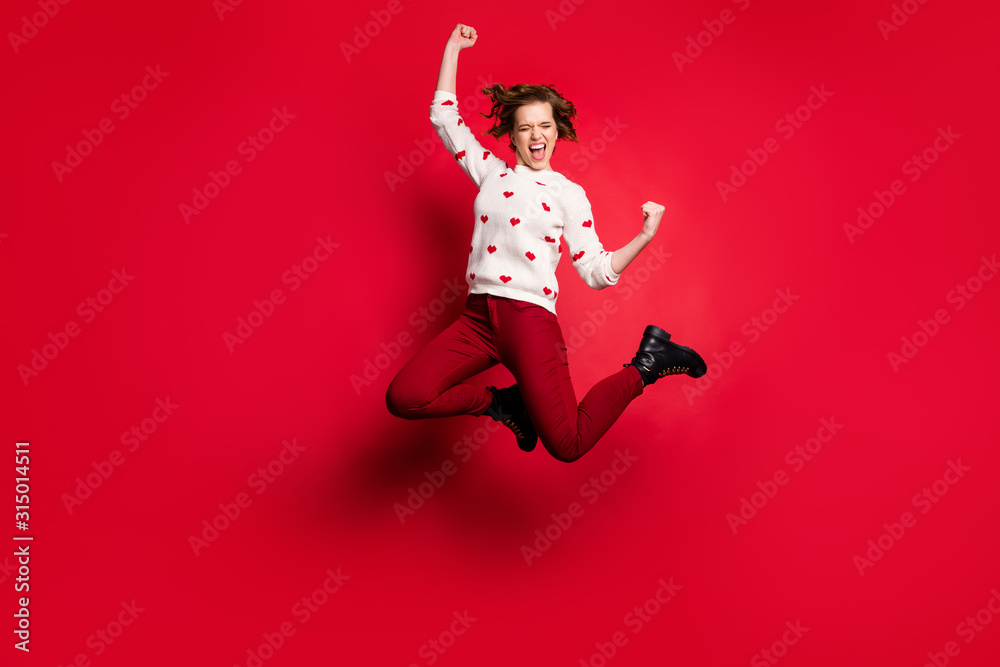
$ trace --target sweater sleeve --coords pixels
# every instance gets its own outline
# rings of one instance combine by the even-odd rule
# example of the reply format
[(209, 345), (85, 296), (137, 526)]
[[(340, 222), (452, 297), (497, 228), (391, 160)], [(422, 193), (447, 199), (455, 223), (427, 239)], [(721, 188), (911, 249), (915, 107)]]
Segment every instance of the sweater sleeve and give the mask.
[(612, 251), (605, 250), (596, 232), (591, 206), (582, 187), (580, 187), (576, 198), (576, 206), (564, 222), (563, 234), (570, 252), (573, 266), (584, 282), (593, 289), (602, 289), (615, 285), (621, 275), (614, 272), (611, 266)]
[(457, 95), (446, 91), (436, 90), (430, 109), (430, 120), (446, 149), (475, 184), (477, 188), (481, 188), (482, 183), (488, 174), (497, 169), (507, 169), (507, 163), (483, 147), (461, 117), (458, 108)]

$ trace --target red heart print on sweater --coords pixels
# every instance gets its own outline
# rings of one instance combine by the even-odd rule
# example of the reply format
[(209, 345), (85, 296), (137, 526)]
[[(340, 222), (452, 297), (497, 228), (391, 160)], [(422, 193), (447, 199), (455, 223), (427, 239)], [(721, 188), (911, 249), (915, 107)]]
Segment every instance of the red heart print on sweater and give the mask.
[(507, 172), (504, 173), (500, 175), (501, 178), (507, 175)]
[(573, 261), (577, 261), (578, 260), (584, 255), (584, 251), (581, 250), (581, 251), (577, 253), (572, 255)]
[(536, 181), (536, 183), (540, 185), (545, 186), (545, 185), (546, 184), (542, 183)]
[(465, 153), (465, 149), (455, 154), (456, 161), (457, 160), (459, 160), (464, 157)]
[(455, 102), (451, 100), (448, 100), (441, 102), (442, 107), (443, 106), (453, 105), (456, 103)]
[(582, 224), (583, 227), (591, 227), (592, 225), (592, 220), (586, 220), (588, 221), (584, 221)]
[(512, 278), (510, 276), (502, 275), (501, 274), (500, 279), (500, 280), (505, 283), (509, 282)]
[(535, 259), (535, 255), (532, 252), (528, 251), (524, 255), (530, 260), (528, 261), (532, 261)]
[(457, 125), (460, 126), (463, 124), (463, 119), (459, 117)]
[(490, 254), (494, 253), (497, 249), (495, 245), (489, 245), (487, 249)]
[(510, 225), (515, 226), (520, 223), (520, 222), (519, 218), (513, 217), (510, 220)]
[(475, 278), (475, 273), (470, 273), (470, 278), (474, 280)]
[(545, 236), (544, 239), (546, 242), (555, 243), (556, 241), (557, 240), (548, 236)]
[(509, 191), (504, 191), (503, 193), (506, 198), (507, 198), (511, 197), (514, 193)]
[(485, 151), (483, 155), (483, 160), (486, 160), (490, 153), (489, 151)]
[(543, 292), (546, 296), (550, 294), (552, 291), (551, 289), (546, 286), (547, 287), (543, 287)]
[(546, 211), (550, 211), (550, 208), (546, 203), (542, 202), (541, 204), (544, 210)]
[(486, 223), (488, 219), (488, 215), (484, 215), (486, 214), (480, 216), (481, 222)]

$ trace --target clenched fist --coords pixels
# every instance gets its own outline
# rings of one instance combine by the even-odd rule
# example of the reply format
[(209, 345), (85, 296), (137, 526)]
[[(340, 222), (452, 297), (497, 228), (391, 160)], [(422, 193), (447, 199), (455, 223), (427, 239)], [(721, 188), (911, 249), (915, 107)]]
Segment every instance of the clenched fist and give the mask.
[(459, 51), (472, 46), (476, 43), (477, 35), (475, 29), (470, 26), (462, 24), (457, 24), (449, 39), (449, 44), (455, 46)]
[(660, 221), (665, 210), (664, 206), (655, 203), (651, 201), (648, 201), (641, 206), (644, 216), (642, 233), (650, 238), (654, 236), (658, 228)]

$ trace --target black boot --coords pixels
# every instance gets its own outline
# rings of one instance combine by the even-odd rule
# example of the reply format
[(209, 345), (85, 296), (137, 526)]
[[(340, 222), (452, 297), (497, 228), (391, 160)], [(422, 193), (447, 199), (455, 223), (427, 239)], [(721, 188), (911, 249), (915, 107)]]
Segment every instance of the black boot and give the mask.
[(695, 378), (703, 376), (707, 370), (707, 366), (701, 356), (691, 348), (678, 345), (670, 341), (670, 334), (655, 325), (648, 325), (633, 361), (622, 366), (633, 365), (639, 370), (644, 386), (654, 383), (658, 379), (667, 375), (686, 374)]
[(492, 403), (483, 414), (489, 416), (496, 421), (501, 422), (513, 431), (516, 437), (519, 448), (524, 451), (529, 452), (534, 449), (538, 438), (518, 388), (516, 384), (510, 387), (499, 389), (493, 386), (486, 387), (493, 395)]

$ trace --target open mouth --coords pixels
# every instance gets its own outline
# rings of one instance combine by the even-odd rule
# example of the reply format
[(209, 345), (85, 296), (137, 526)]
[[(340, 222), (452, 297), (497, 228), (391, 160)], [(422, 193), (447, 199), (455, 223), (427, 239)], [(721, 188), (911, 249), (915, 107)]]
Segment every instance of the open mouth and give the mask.
[(543, 142), (533, 144), (529, 145), (529, 150), (531, 155), (533, 159), (539, 161), (543, 159), (545, 154), (546, 146)]

